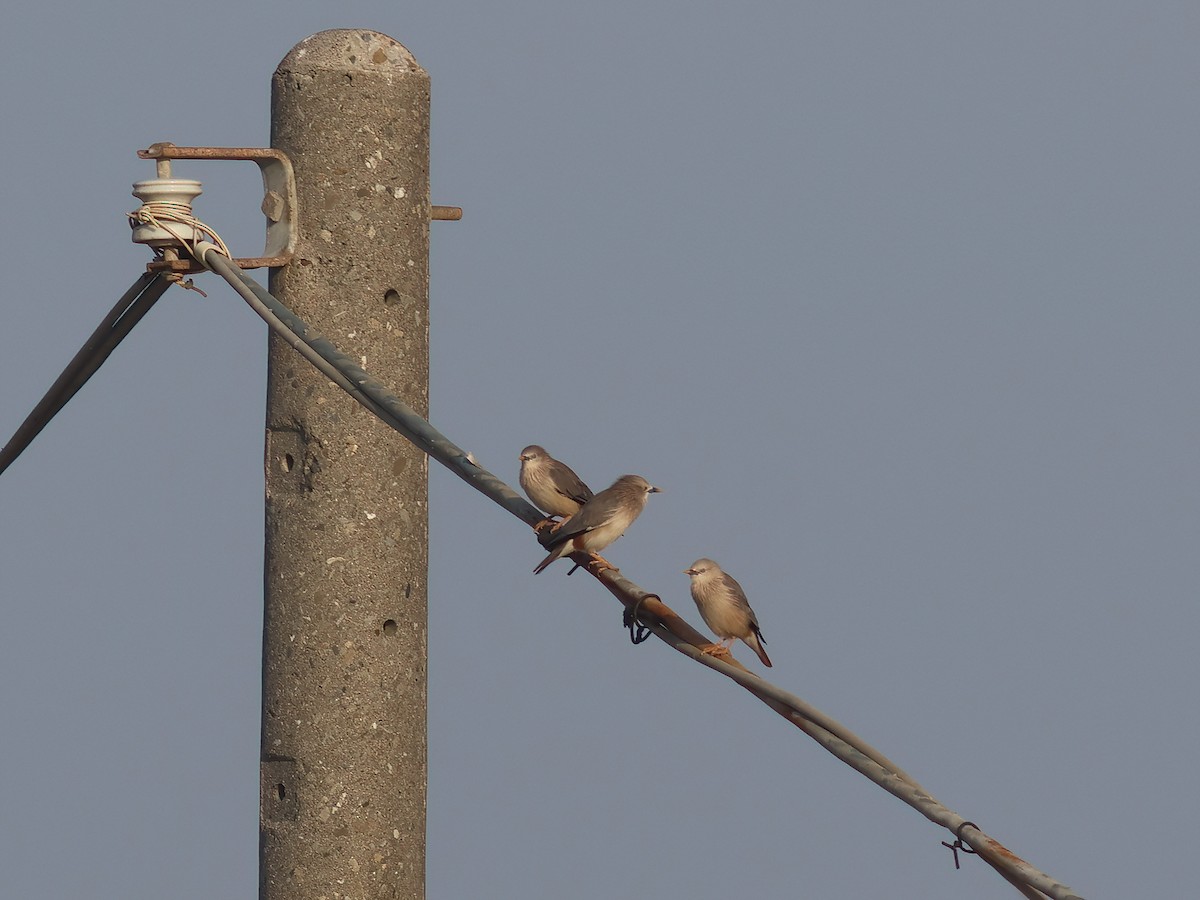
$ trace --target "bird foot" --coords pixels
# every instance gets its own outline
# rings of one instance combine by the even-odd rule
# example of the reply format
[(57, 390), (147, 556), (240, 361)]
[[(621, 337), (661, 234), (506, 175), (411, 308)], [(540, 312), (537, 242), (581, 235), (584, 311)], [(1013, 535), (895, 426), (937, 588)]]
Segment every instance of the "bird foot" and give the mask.
[(723, 643), (712, 643), (700, 648), (701, 655), (709, 655), (720, 658), (732, 658), (730, 648)]
[(536, 523), (533, 527), (535, 531), (540, 533), (545, 528), (550, 527), (552, 531), (556, 530), (562, 524), (551, 518), (547, 517)]
[(592, 559), (587, 565), (595, 574), (599, 574), (607, 570), (616, 571), (620, 570), (598, 554), (592, 553), (591, 555)]

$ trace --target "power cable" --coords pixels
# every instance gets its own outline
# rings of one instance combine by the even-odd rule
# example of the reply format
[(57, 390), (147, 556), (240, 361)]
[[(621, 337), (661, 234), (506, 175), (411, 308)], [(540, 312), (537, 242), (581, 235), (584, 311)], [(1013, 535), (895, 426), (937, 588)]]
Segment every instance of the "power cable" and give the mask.
[(143, 274), (118, 301), (10, 439), (0, 451), (0, 473), (4, 472), (20, 455), (49, 422), (84, 385), (172, 283), (159, 275)]
[[(571, 555), (626, 606), (626, 626), (642, 628), (685, 655), (735, 681), (819, 743), (826, 750), (954, 835), (955, 864), (958, 849), (976, 853), (1026, 897), (1082, 900), (1071, 889), (1030, 865), (976, 826), (943, 805), (889, 759), (845, 727), (802, 700), (748, 671), (731, 657), (722, 660), (701, 651), (711, 643), (652, 593), (648, 593), (613, 569), (597, 572), (587, 566), (588, 553)], [(223, 244), (198, 239), (200, 234), (217, 235), (205, 225), (185, 247), (203, 265), (222, 277), (279, 336), (349, 395), (431, 457), (531, 527), (541, 522), (543, 515), (497, 476), (477, 464), (470, 456), (253, 280), (230, 260)], [(94, 373), (170, 285), (167, 276), (142, 275), (120, 299), (0, 453), (1, 474)], [(544, 544), (552, 535), (539, 533)]]
[[(800, 699), (755, 675), (733, 660), (716, 659), (700, 650), (711, 643), (653, 594), (648, 593), (611, 568), (598, 573), (585, 565), (591, 557), (581, 552), (570, 555), (626, 605), (627, 623), (640, 624), (673, 648), (736, 682), (822, 745), (829, 752), (931, 820), (953, 832), (961, 849), (969, 847), (1026, 897), (1082, 900), (1073, 890), (1040, 871), (937, 800), (894, 763), (847, 728)], [(193, 251), (198, 261), (222, 277), (267, 323), (269, 327), (340, 387), (432, 458), (532, 527), (542, 520), (542, 514), (440, 432), (237, 267), (215, 245), (198, 242)], [(539, 534), (543, 543), (551, 536)]]

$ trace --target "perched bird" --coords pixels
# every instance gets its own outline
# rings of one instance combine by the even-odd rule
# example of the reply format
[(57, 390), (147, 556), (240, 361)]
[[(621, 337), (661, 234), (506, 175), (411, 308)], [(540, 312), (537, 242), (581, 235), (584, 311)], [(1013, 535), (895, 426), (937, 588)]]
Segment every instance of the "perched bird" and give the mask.
[[(578, 512), (581, 506), (593, 497), (593, 493), (569, 466), (550, 456), (540, 445), (530, 445), (522, 450), (520, 456), (521, 465), (519, 483), (533, 504), (550, 516), (560, 516), (565, 521)], [(536, 526), (539, 531), (551, 520), (547, 519)]]
[(756, 617), (740, 584), (711, 559), (701, 557), (683, 572), (691, 577), (691, 594), (704, 621), (721, 641), (704, 649), (705, 653), (721, 655), (728, 652), (734, 640), (740, 639), (756, 653), (765, 667), (772, 667), (771, 662), (763, 648), (764, 640)]
[(623, 475), (608, 488), (601, 491), (581, 507), (579, 511), (561, 526), (547, 545), (552, 551), (533, 571), (539, 573), (554, 561), (573, 552), (584, 551), (590, 554), (599, 571), (615, 568), (600, 556), (599, 552), (618, 539), (641, 513), (650, 494), (662, 490), (637, 475)]

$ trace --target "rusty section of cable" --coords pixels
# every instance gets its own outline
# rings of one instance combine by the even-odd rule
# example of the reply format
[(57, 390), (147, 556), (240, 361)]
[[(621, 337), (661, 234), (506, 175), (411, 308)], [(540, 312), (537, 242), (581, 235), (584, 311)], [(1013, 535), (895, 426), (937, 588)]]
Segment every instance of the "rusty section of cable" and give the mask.
[[(595, 572), (588, 553), (571, 553), (571, 559), (595, 577), (649, 631), (672, 648), (736, 682), (835, 756), (938, 825), (946, 828), (1027, 897), (1082, 900), (1074, 891), (1037, 869), (934, 798), (895, 763), (844, 726), (796, 696), (756, 676), (730, 656), (721, 659), (702, 651), (713, 643), (654, 594), (644, 590), (613, 568)], [(198, 259), (226, 280), (272, 328), (324, 374), (382, 420), (459, 477), (531, 527), (545, 517), (497, 476), (477, 464), (472, 458), (321, 335), (312, 334), (305, 323), (211, 246), (198, 245)], [(551, 538), (548, 532), (537, 535), (543, 544)]]

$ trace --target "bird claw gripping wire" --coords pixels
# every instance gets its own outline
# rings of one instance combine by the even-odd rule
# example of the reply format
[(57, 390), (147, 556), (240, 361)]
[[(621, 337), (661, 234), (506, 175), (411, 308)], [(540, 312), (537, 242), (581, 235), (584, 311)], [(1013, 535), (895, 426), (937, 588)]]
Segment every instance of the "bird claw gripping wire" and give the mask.
[(640, 608), (645, 598), (639, 598), (632, 608), (626, 606), (623, 616), (623, 626), (629, 630), (631, 642), (635, 645), (642, 643), (650, 637), (652, 633), (650, 629), (641, 623), (638, 618)]
[(976, 824), (969, 821), (965, 821), (956, 829), (955, 833), (956, 841), (952, 844), (942, 841), (942, 845), (952, 851), (956, 871), (961, 868), (958, 854), (960, 850), (965, 854), (977, 855), (977, 851), (975, 851), (965, 844), (961, 835), (962, 830), (966, 827), (970, 826), (979, 830)]

